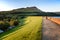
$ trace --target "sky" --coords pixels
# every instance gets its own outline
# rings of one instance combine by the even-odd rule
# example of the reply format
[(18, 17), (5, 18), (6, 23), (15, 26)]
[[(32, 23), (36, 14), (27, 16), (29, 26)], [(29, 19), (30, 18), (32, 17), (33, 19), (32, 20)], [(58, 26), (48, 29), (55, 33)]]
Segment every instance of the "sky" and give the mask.
[(0, 0), (0, 11), (5, 11), (15, 9), (20, 8), (22, 8), (25, 7), (23, 8), (28, 7), (35, 6), (41, 10), (47, 12), (56, 12), (60, 11), (60, 0)]

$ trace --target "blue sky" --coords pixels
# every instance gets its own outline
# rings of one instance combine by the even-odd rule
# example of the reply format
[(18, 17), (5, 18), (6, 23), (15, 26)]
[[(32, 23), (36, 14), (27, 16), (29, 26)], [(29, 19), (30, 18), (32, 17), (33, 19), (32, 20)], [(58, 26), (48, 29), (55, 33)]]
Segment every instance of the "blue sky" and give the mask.
[(60, 0), (0, 0), (0, 11), (3, 11), (15, 9), (24, 7), (28, 7), (35, 6), (43, 11), (50, 11), (48, 12), (60, 11)]

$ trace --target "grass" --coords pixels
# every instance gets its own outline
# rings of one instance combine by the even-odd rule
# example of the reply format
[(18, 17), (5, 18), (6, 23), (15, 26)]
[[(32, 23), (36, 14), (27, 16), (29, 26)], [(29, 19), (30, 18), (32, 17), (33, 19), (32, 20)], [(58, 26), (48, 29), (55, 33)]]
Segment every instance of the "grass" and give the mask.
[(27, 20), (29, 20), (31, 21), (27, 24), (22, 26), (23, 28), (17, 30), (12, 33), (9, 34), (4, 36), (1, 38), (0, 39), (3, 40), (1, 39), (6, 40), (41, 40), (41, 36), (42, 32), (41, 29), (42, 31), (42, 17), (39, 17), (35, 16), (37, 17), (31, 16), (30, 18), (29, 16)]

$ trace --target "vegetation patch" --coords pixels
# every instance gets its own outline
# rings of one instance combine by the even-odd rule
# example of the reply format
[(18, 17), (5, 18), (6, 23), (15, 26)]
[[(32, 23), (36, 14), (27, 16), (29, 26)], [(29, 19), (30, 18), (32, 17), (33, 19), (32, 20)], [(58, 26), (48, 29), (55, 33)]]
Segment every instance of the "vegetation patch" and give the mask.
[(14, 31), (15, 31), (20, 28), (20, 26), (24, 25), (24, 21), (26, 20), (23, 19), (27, 18), (25, 16), (21, 16), (17, 17), (19, 15), (15, 16), (13, 16), (9, 17), (11, 16), (7, 17), (7, 16), (6, 14), (4, 19), (3, 16), (1, 16), (0, 21), (0, 38), (3, 36), (8, 34)]

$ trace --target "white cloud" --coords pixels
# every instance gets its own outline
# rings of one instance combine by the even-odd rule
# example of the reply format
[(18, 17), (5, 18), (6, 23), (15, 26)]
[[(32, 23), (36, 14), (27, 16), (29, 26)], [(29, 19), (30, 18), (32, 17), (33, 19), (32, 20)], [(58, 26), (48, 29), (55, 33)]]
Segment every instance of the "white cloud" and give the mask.
[(2, 2), (0, 2), (0, 11), (5, 11), (13, 9), (11, 8), (13, 7), (11, 7), (8, 5)]

